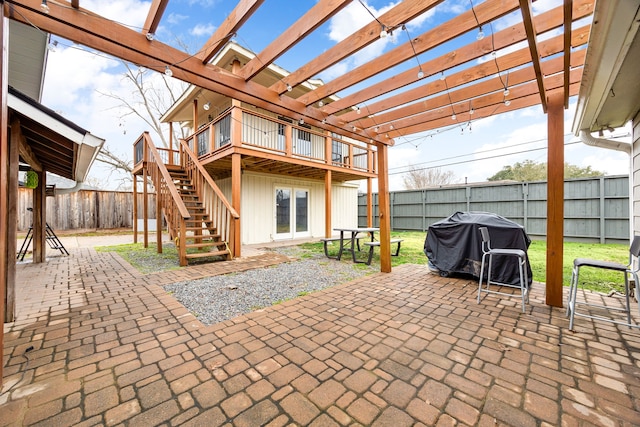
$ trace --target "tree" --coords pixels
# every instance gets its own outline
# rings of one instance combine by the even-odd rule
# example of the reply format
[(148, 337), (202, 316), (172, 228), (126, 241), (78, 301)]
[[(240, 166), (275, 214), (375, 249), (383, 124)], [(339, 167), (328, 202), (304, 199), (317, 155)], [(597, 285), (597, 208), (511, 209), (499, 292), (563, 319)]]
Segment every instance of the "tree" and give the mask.
[(407, 173), (402, 176), (404, 188), (409, 190), (414, 189), (420, 189), (424, 188), (450, 184), (454, 183), (456, 177), (452, 170), (443, 171), (439, 168), (418, 168), (412, 165)]
[[(541, 181), (547, 179), (547, 162), (541, 162), (538, 163), (531, 160), (526, 160), (512, 165), (503, 166), (503, 169), (487, 179), (489, 181), (495, 181), (510, 180), (522, 182), (531, 181)], [(593, 170), (591, 166), (581, 167), (564, 162), (564, 174), (565, 178), (575, 178), (601, 176), (604, 175), (604, 172)]]
[[(152, 132), (158, 137), (161, 145), (167, 149), (169, 145), (165, 127), (160, 123), (159, 119), (184, 91), (187, 83), (168, 77), (161, 73), (154, 72), (141, 67), (134, 67), (129, 63), (122, 61), (125, 72), (123, 76), (123, 83), (132, 88), (128, 97), (117, 93), (97, 91), (102, 95), (118, 101), (114, 108), (122, 111), (119, 117), (122, 123), (128, 116), (133, 116), (147, 124)], [(109, 166), (113, 172), (121, 172), (130, 177), (132, 170), (132, 162), (117, 154), (114, 150), (104, 146), (99, 153), (96, 160)], [(181, 139), (187, 135), (175, 135)]]

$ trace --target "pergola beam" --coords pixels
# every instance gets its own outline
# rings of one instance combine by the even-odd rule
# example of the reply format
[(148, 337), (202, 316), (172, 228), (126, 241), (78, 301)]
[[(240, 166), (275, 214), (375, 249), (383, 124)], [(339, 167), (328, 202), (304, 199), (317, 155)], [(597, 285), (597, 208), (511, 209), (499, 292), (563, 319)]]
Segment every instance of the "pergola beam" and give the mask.
[[(308, 106), (321, 99), (325, 98), (378, 74), (450, 40), (478, 26), (473, 11), (467, 11), (418, 37), (413, 38), (412, 42), (408, 42), (368, 62), (316, 89), (303, 95), (298, 99)], [(517, 0), (489, 0), (477, 6), (478, 14), (491, 16), (495, 19), (517, 9)]]
[(146, 18), (142, 33), (146, 35), (147, 34), (155, 34), (165, 10), (169, 0), (153, 0)]
[[(429, 70), (429, 74), (436, 74), (442, 71), (482, 57), (494, 48), (497, 50), (505, 48), (526, 39), (526, 33), (521, 23), (512, 26), (494, 34), (492, 47), (489, 39), (464, 46), (453, 52), (434, 59), (421, 65), (424, 70)], [(416, 67), (381, 82), (374, 84), (323, 107), (323, 111), (327, 114), (360, 104), (389, 92), (399, 89), (414, 82), (419, 69)], [(433, 83), (428, 83), (429, 90), (422, 90), (424, 86), (386, 98), (363, 107), (366, 114), (371, 115), (414, 101), (431, 93)], [(536, 27), (541, 33), (562, 26), (563, 17), (561, 8), (556, 8), (535, 17)], [(586, 0), (579, 0), (574, 2), (574, 13), (575, 19), (579, 19), (592, 13), (594, 5), (592, 1)], [(574, 40), (574, 46), (585, 44), (590, 36), (588, 32), (572, 36)], [(348, 123), (358, 118), (355, 112), (350, 112), (340, 116)], [(547, 43), (541, 43), (543, 53)], [(417, 97), (413, 96), (421, 92), (425, 94)], [(445, 90), (443, 86), (438, 91)], [(560, 53), (561, 49), (553, 53)], [(464, 71), (455, 74), (461, 75)]]
[(222, 48), (254, 13), (262, 4), (265, 0), (241, 0), (231, 13), (227, 16), (223, 22), (205, 44), (201, 50), (196, 56), (204, 63), (208, 63)]
[[(487, 81), (486, 77), (496, 74), (496, 66), (494, 61), (487, 61), (469, 69), (458, 72), (446, 78), (447, 86), (442, 80), (437, 80), (397, 96), (399, 100), (405, 94), (405, 106), (392, 109), (385, 113), (363, 118), (355, 113), (349, 113), (339, 117), (349, 123), (355, 124), (363, 128), (371, 128), (419, 114), (427, 109), (434, 109), (450, 103), (456, 103), (472, 99), (490, 92), (504, 89), (502, 80), (497, 76)], [(530, 61), (528, 48), (524, 48), (496, 59), (500, 70), (505, 70), (522, 66)], [(510, 72), (509, 79), (512, 87), (535, 79), (535, 72), (532, 66)], [(552, 56), (562, 51), (562, 36), (557, 36), (540, 43), (544, 57)], [(549, 75), (562, 72), (563, 68), (563, 58), (557, 57), (543, 63), (544, 71)], [(585, 43), (590, 30), (590, 25), (574, 30), (573, 37), (578, 45)], [(583, 65), (586, 51), (584, 49), (577, 52), (572, 59), (572, 66), (577, 67)], [(434, 99), (434, 95), (448, 91), (451, 98), (445, 97), (443, 105)], [(430, 95), (431, 98), (420, 100), (412, 104), (407, 103)], [(458, 86), (468, 86), (463, 90), (450, 91)], [(485, 80), (474, 85), (467, 84), (477, 79)], [(364, 107), (365, 116), (372, 113), (369, 107)]]
[(253, 58), (240, 70), (239, 75), (246, 80), (251, 80), (271, 63), (313, 31), (349, 4), (352, 0), (320, 0), (297, 21), (268, 45), (265, 49)]
[(573, 19), (573, 13), (572, 0), (564, 0), (564, 72), (565, 77), (564, 84), (564, 106), (567, 110), (569, 102), (569, 81), (568, 76), (571, 65), (571, 49), (572, 45), (571, 40), (571, 26)]
[(537, 36), (531, 10), (531, 0), (520, 0), (520, 7), (523, 18), (523, 22), (527, 36), (528, 43), (531, 54), (531, 59), (535, 72), (543, 110), (546, 114), (547, 108), (547, 104), (546, 93), (544, 85), (544, 77), (542, 73), (540, 62), (540, 57), (537, 44)]
[[(4, 3), (10, 17), (15, 20), (30, 25), (35, 25), (43, 31), (49, 32), (89, 47), (118, 57), (135, 64), (140, 64), (159, 72), (164, 72), (165, 67), (170, 67), (174, 77), (221, 94), (289, 117), (296, 120), (301, 119), (310, 124), (368, 143), (372, 138), (361, 131), (355, 131), (349, 127), (342, 127), (337, 119), (332, 117), (326, 119), (322, 113), (314, 108), (308, 108), (299, 101), (286, 96), (280, 96), (272, 90), (251, 81), (246, 81), (219, 67), (203, 63), (197, 58), (157, 41), (149, 42), (144, 35), (112, 21), (82, 10), (78, 11), (51, 2), (49, 14), (42, 13), (38, 0), (17, 1), (9, 0)], [(384, 141), (383, 144), (393, 144), (393, 141)]]
[[(512, 100), (509, 106), (500, 101), (479, 109), (474, 109), (474, 114), (470, 115), (468, 109), (457, 113), (456, 121), (451, 121), (451, 114), (447, 114), (430, 121), (406, 127), (401, 130), (396, 129), (385, 132), (385, 137), (396, 138), (441, 128), (448, 128), (452, 126), (461, 126), (470, 121), (476, 121), (478, 119), (534, 106), (539, 104), (539, 95), (537, 91), (530, 95)], [(577, 82), (570, 85), (570, 95), (573, 96), (578, 94), (580, 83)]]
[[(281, 94), (287, 91), (287, 85), (294, 87), (351, 55), (370, 45), (379, 39), (381, 30), (380, 24), (376, 21), (372, 21), (359, 30), (355, 32), (326, 51), (317, 55), (314, 59), (274, 84), (270, 88)], [(410, 1), (401, 2), (389, 11), (378, 17), (379, 21), (384, 23), (388, 29), (394, 29), (426, 12), (444, 0), (425, 0), (423, 1)]]

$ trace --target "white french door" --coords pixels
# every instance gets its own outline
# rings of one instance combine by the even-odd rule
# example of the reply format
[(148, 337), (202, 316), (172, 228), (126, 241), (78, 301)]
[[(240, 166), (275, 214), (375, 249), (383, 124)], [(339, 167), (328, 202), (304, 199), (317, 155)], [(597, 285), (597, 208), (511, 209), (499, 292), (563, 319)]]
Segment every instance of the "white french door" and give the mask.
[(309, 223), (309, 190), (305, 189), (286, 187), (275, 187), (275, 239), (289, 239), (310, 236)]

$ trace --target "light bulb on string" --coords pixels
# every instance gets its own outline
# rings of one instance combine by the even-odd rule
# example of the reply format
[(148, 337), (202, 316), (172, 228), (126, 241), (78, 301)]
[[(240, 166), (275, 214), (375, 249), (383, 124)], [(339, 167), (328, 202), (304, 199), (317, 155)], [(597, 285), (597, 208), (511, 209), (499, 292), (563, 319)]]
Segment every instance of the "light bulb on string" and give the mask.
[(417, 75), (418, 79), (422, 79), (424, 77), (424, 73), (422, 69), (420, 68)]
[(41, 6), (40, 7), (42, 11), (46, 14), (49, 14), (50, 10), (50, 9), (47, 3), (47, 0), (42, 0)]
[(485, 34), (483, 30), (481, 25), (479, 28), (479, 31), (476, 37), (477, 40), (479, 41), (485, 38)]
[(173, 75), (173, 73), (169, 66), (168, 65), (165, 67), (164, 74), (168, 77), (172, 77)]

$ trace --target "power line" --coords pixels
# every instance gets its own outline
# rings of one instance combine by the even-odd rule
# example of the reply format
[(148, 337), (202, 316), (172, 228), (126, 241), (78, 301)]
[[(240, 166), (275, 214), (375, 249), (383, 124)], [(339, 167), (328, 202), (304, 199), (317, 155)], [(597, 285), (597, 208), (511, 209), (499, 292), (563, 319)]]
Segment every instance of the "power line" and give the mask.
[[(503, 150), (509, 148), (530, 144), (543, 141), (546, 141), (546, 138), (539, 139), (515, 144), (505, 147), (492, 148), (487, 150), (479, 151), (472, 153), (462, 154), (454, 156), (433, 160), (423, 162), (411, 165), (412, 166), (417, 166), (425, 164), (440, 162), (440, 161), (456, 159), (473, 155), (486, 153)], [(389, 168), (389, 170), (393, 170), (405, 168), (410, 166), (397, 166), (399, 167)], [(564, 134), (564, 137), (572, 135), (571, 133), (566, 133), (568, 134)], [(509, 155), (508, 153), (504, 155)]]
[[(414, 169), (416, 171), (426, 170), (431, 169), (439, 168), (443, 166), (449, 166), (480, 161), (486, 160), (513, 155), (527, 153), (535, 151), (546, 150), (548, 147), (542, 147), (526, 150), (525, 150), (492, 156), (485, 157), (478, 159), (474, 159), (448, 163), (435, 166), (431, 166), (427, 167)], [(398, 172), (389, 173), (388, 175), (396, 175), (406, 173), (409, 171), (400, 171)], [(573, 142), (566, 143), (563, 145), (567, 146), (581, 143), (579, 141), (575, 141)]]

